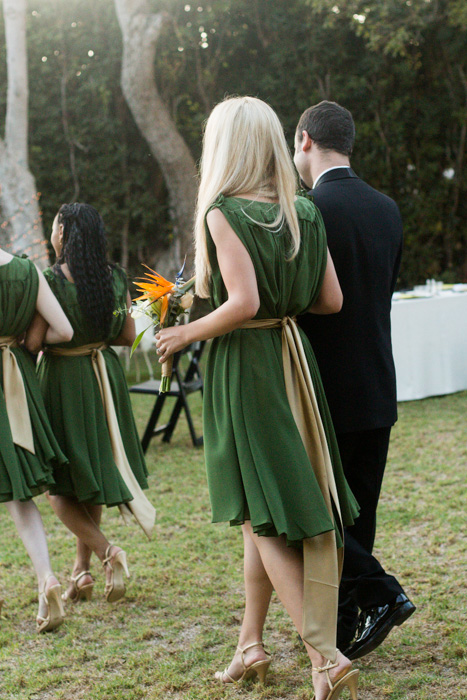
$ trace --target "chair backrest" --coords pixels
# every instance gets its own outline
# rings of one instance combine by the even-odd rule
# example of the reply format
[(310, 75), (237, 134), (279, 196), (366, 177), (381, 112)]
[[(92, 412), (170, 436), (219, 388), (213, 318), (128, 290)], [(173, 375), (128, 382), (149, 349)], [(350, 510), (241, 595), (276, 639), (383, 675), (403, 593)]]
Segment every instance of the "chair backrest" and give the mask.
[(199, 364), (206, 342), (207, 341), (197, 341), (187, 346), (179, 352), (174, 355), (173, 367), (174, 371), (177, 370), (177, 374), (179, 374), (178, 365), (182, 356), (185, 355), (189, 355), (190, 359), (188, 367), (184, 377), (179, 377), (184, 381), (192, 380), (195, 375), (201, 377), (201, 373)]

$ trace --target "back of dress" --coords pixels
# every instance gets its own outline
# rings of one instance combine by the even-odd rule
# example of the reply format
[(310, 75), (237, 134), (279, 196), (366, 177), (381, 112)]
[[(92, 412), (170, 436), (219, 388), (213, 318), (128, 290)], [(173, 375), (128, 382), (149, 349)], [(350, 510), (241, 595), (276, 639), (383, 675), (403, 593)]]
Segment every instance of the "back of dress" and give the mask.
[[(35, 312), (39, 283), (38, 273), (33, 263), (26, 259), (14, 257), (9, 263), (0, 266), (0, 346), (2, 358), (0, 368), (0, 501), (27, 500), (53, 486), (54, 482), (52, 471), (54, 465), (64, 464), (67, 460), (62, 453), (53, 434), (47, 417), (33, 363), (28, 353), (18, 344), (31, 322)], [(10, 421), (12, 406), (19, 410), (22, 419), (17, 430)], [(12, 378), (15, 372), (14, 382), (5, 382), (4, 362)]]
[[(334, 653), (336, 620), (318, 620), (317, 610), (337, 610), (337, 587), (342, 557), (337, 552), (342, 546), (343, 526), (352, 524), (358, 508), (343, 475), (336, 440), (319, 373), (311, 346), (304, 333), (298, 329), (293, 317), (309, 310), (320, 294), (327, 262), (326, 237), (321, 215), (310, 201), (298, 197), (296, 205), (301, 235), (300, 252), (290, 261), (291, 236), (285, 224), (275, 230), (264, 225), (275, 221), (278, 205), (236, 198), (219, 198), (213, 206), (220, 209), (250, 255), (255, 271), (261, 306), (255, 318), (236, 330), (214, 339), (210, 349), (205, 375), (204, 420), (206, 466), (214, 522), (229, 521), (234, 526), (250, 520), (253, 531), (259, 535), (276, 537), (284, 535), (288, 544), (304, 549), (304, 584), (303, 637), (327, 658)], [(215, 245), (207, 229), (207, 244), (212, 273), (212, 302), (216, 308), (228, 298), (218, 264)]]
[[(278, 213), (278, 205), (239, 198), (225, 198), (221, 195), (212, 207), (220, 209), (249, 252), (255, 269), (260, 299), (260, 307), (256, 318), (280, 318), (304, 313), (315, 301), (321, 288), (327, 257), (326, 237), (320, 213), (310, 201), (302, 196), (296, 199), (296, 209), (299, 220), (302, 240), (299, 253), (291, 262), (286, 259), (290, 257), (291, 241), (290, 235), (285, 225), (278, 230), (263, 225), (273, 223)], [(227, 295), (218, 266), (215, 246), (208, 234), (208, 248), (212, 269), (212, 302), (215, 308), (226, 301)]]
[[(111, 319), (109, 337), (104, 339), (96, 333), (88, 318), (83, 312), (79, 303), (76, 285), (65, 278), (55, 273), (50, 267), (45, 273), (46, 278), (51, 288), (72, 325), (74, 333), (71, 341), (57, 346), (73, 348), (88, 344), (105, 340), (108, 344), (120, 334), (125, 322), (125, 314), (114, 315)], [(114, 310), (126, 308), (127, 287), (128, 287), (126, 274), (123, 269), (116, 265), (112, 268), (112, 280), (115, 299)]]
[[(113, 315), (110, 324), (110, 331), (107, 338), (100, 337), (81, 308), (75, 284), (59, 276), (51, 269), (45, 271), (45, 276), (74, 330), (73, 339), (68, 343), (57, 345), (50, 351), (46, 351), (37, 370), (46, 408), (59, 443), (69, 459), (69, 465), (55, 473), (56, 484), (50, 491), (54, 494), (75, 497), (79, 500), (109, 506), (128, 502), (132, 496), (116, 465), (99, 381), (95, 374), (92, 352), (70, 356), (55, 354), (61, 350), (72, 352), (89, 344), (107, 345), (119, 335), (125, 323), (126, 314)], [(120, 434), (127, 459), (140, 486), (147, 489), (147, 470), (132, 411), (125, 376), (115, 351), (107, 346), (102, 352)], [(115, 310), (126, 307), (127, 283), (126, 273), (116, 265), (112, 270), (115, 301)]]
[(37, 271), (33, 263), (27, 259), (14, 257), (9, 263), (0, 266), (0, 336), (13, 336), (17, 337), (24, 333), (30, 324), (34, 314), (38, 291), (39, 280)]
[[(225, 521), (238, 524), (250, 518), (255, 532), (262, 535), (286, 534), (288, 542), (299, 546), (302, 540), (334, 528), (291, 410), (285, 386), (282, 347), (282, 329), (241, 328), (212, 340), (205, 374), (204, 413), (205, 450), (208, 479), (214, 522)], [(309, 200), (299, 197), (295, 202), (302, 236), (299, 254), (290, 262), (290, 235), (285, 226), (278, 230), (270, 229), (261, 224), (273, 222), (277, 214), (277, 205), (237, 198), (225, 198), (221, 195), (211, 208), (219, 208), (248, 251), (254, 265), (261, 304), (256, 319), (278, 319), (303, 313), (315, 302), (320, 293), (327, 260), (326, 236), (320, 213)], [(336, 475), (336, 483), (341, 497), (344, 522), (351, 522), (355, 509), (340, 468), (340, 461), (327, 405), (312, 348), (304, 333), (300, 333)], [(218, 264), (215, 245), (207, 228), (207, 245), (212, 272), (211, 301), (215, 309), (228, 298)]]

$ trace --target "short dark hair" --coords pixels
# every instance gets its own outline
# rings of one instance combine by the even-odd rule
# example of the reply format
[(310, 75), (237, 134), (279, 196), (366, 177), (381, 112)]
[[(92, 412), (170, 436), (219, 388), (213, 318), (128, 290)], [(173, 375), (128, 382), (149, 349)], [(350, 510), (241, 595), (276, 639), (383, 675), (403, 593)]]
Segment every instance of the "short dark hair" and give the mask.
[(331, 150), (347, 156), (351, 155), (355, 139), (355, 125), (350, 111), (335, 102), (323, 101), (318, 104), (307, 109), (301, 116), (297, 126), (297, 131), (301, 142), (302, 138), (301, 133), (305, 130), (321, 150)]

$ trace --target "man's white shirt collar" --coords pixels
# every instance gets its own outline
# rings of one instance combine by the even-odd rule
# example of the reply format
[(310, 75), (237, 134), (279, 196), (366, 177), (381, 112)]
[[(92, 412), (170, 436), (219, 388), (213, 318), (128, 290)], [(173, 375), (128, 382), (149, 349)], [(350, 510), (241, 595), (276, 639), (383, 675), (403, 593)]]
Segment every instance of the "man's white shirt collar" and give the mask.
[(347, 168), (347, 169), (351, 166), (345, 166), (341, 165), (339, 166), (334, 166), (322, 171), (313, 184), (313, 190), (317, 186), (320, 180), (323, 176), (325, 174), (333, 170), (343, 168)]

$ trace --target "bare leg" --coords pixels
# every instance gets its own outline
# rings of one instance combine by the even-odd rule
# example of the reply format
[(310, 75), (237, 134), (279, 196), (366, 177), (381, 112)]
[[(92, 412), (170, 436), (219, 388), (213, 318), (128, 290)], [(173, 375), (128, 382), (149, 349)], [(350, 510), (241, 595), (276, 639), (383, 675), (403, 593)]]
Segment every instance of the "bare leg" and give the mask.
[[(36, 504), (31, 500), (23, 502), (19, 501), (12, 501), (5, 503), (7, 509), (14, 522), (19, 534), (33, 565), (37, 578), (39, 591), (44, 590), (44, 585), (48, 576), (47, 589), (58, 583), (57, 579), (52, 575), (52, 570), (49, 555), (46, 536), (41, 516)], [(47, 617), (47, 608), (42, 601), (39, 607), (39, 615), (43, 617)]]
[[(88, 510), (88, 506), (68, 497), (48, 494), (48, 497), (53, 509), (56, 514), (69, 530), (75, 534), (82, 544), (97, 555), (99, 559), (103, 562), (105, 558), (106, 552), (110, 544), (91, 515)], [(108, 566), (105, 569), (108, 583), (112, 577), (112, 568)], [(113, 545), (113, 556), (121, 549)]]
[[(72, 576), (76, 577), (79, 574), (90, 569), (90, 565), (92, 553), (92, 549), (81, 539), (77, 538), (76, 549), (76, 556), (72, 572)], [(100, 526), (102, 511), (102, 506), (98, 505), (82, 504), (90, 517), (98, 527)], [(87, 575), (80, 578), (78, 585), (81, 587), (93, 583), (93, 579), (91, 575)], [(67, 594), (72, 598), (75, 590), (73, 584), (70, 584)]]
[[(244, 549), (245, 611), (240, 634), (238, 647), (242, 649), (253, 643), (262, 641), (263, 629), (273, 589), (272, 585), (265, 570), (257, 548), (248, 530), (243, 525)], [(262, 647), (258, 646), (247, 651), (244, 656), (245, 665), (248, 666), (267, 657)], [(237, 651), (228, 669), (229, 676), (234, 679), (238, 679), (243, 674), (243, 666), (241, 660), (241, 653)], [(228, 681), (227, 677), (223, 674), (222, 679)]]
[(68, 497), (56, 495), (49, 495), (49, 500), (55, 513), (70, 531), (77, 536), (87, 548), (96, 554), (102, 562), (105, 557), (105, 553), (109, 543), (88, 511), (86, 505), (78, 502)]
[[(288, 547), (284, 537), (260, 537), (254, 534), (249, 521), (242, 526), (250, 535), (258, 550), (266, 572), (278, 596), (291, 618), (299, 634), (301, 634), (303, 597), (303, 558), (301, 552), (292, 547)], [(316, 700), (323, 700), (327, 695), (329, 691), (325, 675), (314, 673), (313, 679), (316, 695)], [(330, 678), (334, 679), (343, 675), (346, 669), (350, 668), (351, 662), (338, 651), (336, 661), (339, 665), (330, 671)], [(319, 667), (325, 665), (327, 660), (312, 647), (308, 643), (304, 642), (309, 657), (314, 667)]]
[[(75, 565), (73, 572), (74, 574), (89, 569), (92, 553), (92, 549), (82, 540), (78, 538), (77, 541), (77, 548)], [(98, 505), (82, 504), (90, 517), (99, 528), (102, 515), (102, 506)]]

